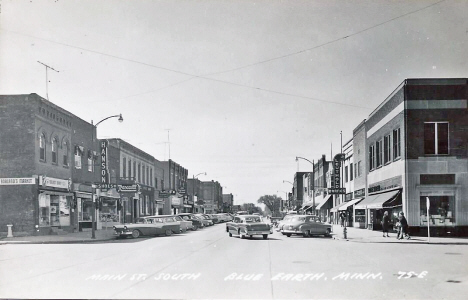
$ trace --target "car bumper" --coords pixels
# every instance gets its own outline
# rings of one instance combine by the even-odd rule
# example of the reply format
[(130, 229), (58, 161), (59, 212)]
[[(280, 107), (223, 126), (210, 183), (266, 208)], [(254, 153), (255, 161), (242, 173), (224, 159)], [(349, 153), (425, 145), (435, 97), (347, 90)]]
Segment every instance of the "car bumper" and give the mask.
[(120, 232), (114, 231), (114, 236), (125, 236), (132, 235), (132, 232), (130, 231), (124, 231)]
[(274, 233), (270, 230), (257, 230), (253, 231), (248, 231), (244, 234), (249, 235), (259, 235), (270, 234)]
[(282, 229), (280, 230), (279, 231), (279, 232), (289, 234), (287, 233), (292, 234), (303, 234), (303, 232), (297, 229)]

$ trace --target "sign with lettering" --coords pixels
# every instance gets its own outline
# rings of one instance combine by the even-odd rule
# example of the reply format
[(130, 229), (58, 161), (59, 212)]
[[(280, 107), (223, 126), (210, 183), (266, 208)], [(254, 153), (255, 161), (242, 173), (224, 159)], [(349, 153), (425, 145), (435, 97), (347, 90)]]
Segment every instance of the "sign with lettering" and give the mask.
[(180, 188), (178, 191), (179, 194), (186, 194), (186, 190), (184, 188)]
[(100, 182), (103, 183), (109, 183), (109, 179), (108, 162), (108, 155), (107, 151), (108, 145), (108, 141), (106, 140), (101, 140), (101, 178)]
[(36, 178), (0, 178), (0, 185), (28, 185), (35, 184), (36, 182)]
[(159, 198), (169, 198), (169, 191), (159, 191)]
[(67, 179), (60, 179), (43, 176), (40, 176), (39, 179), (39, 184), (43, 186), (44, 187), (51, 187), (65, 189), (70, 190), (71, 186), (71, 179), (65, 180)]
[(97, 183), (96, 186), (96, 188), (103, 190), (106, 189), (113, 189), (117, 188), (117, 185), (116, 184), (106, 183)]
[(328, 188), (328, 193), (331, 194), (346, 194), (346, 188)]
[(140, 191), (140, 185), (138, 184), (121, 184), (117, 185), (117, 191), (120, 193), (124, 192), (135, 193), (139, 193)]

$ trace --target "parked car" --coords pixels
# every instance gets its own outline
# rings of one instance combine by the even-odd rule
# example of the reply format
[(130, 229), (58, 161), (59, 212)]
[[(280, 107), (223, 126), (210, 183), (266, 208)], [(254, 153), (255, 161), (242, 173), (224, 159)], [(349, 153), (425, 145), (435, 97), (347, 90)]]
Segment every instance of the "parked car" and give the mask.
[(219, 223), (219, 221), (218, 217), (214, 214), (208, 214), (208, 215), (212, 220), (214, 224)]
[(275, 227), (277, 227), (276, 231), (277, 230), (279, 232), (282, 225), (283, 224), (286, 222), (287, 222), (295, 216), (297, 215), (286, 215), (281, 219), (276, 221)]
[(185, 220), (180, 216), (176, 216), (178, 215), (174, 216), (175, 220), (179, 222), (180, 224), (181, 230), (182, 232), (186, 232), (187, 230), (191, 230), (193, 226), (192, 223), (193, 225), (192, 221), (186, 220)]
[(317, 216), (301, 215), (296, 215), (282, 223), (279, 229), (280, 232), (288, 237), (294, 234), (297, 235), (301, 235), (304, 237), (309, 237), (313, 235), (318, 235), (331, 236), (332, 229), (331, 225), (320, 222)]
[(198, 218), (198, 217), (191, 213), (182, 213), (177, 215), (184, 219), (182, 220), (191, 221), (192, 223), (192, 230), (195, 231), (199, 228), (203, 228), (204, 226), (201, 219)]
[(230, 214), (226, 213), (220, 213), (216, 215), (219, 217), (217, 218), (221, 218), (223, 221), (224, 222), (228, 222), (233, 220), (232, 216)]
[(114, 230), (114, 234), (118, 237), (123, 237), (132, 236), (133, 238), (137, 238), (140, 236), (152, 236), (163, 235), (170, 236), (174, 231), (179, 232), (181, 226), (168, 223), (153, 220), (151, 217), (143, 217), (137, 219), (135, 223), (127, 224), (120, 224), (112, 226)]
[(195, 216), (201, 219), (202, 223), (205, 227), (212, 226), (214, 224), (212, 220), (207, 216), (203, 214), (195, 214)]
[[(178, 220), (176, 215), (158, 215), (156, 216), (149, 217), (147, 218), (151, 218), (156, 222), (161, 222), (165, 223), (169, 225), (175, 225), (173, 226), (172, 227), (173, 233), (180, 233), (186, 231), (187, 226), (189, 225), (186, 223), (191, 221), (185, 221), (182, 219)], [(191, 228), (191, 223), (190, 226)]]
[(269, 224), (264, 223), (261, 217), (253, 215), (242, 215), (234, 217), (233, 221), (226, 223), (226, 232), (228, 232), (230, 237), (234, 234), (239, 236), (242, 240), (247, 236), (251, 238), (255, 235), (261, 235), (264, 239), (268, 239), (268, 235), (273, 233), (271, 228)]

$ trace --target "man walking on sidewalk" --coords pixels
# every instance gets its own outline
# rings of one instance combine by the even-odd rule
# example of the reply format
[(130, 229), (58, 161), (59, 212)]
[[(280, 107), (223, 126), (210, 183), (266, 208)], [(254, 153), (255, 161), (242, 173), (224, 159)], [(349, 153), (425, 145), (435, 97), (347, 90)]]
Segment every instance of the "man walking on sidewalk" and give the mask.
[(384, 214), (382, 221), (383, 235), (383, 237), (389, 237), (388, 231), (389, 229), (390, 218), (388, 214), (388, 211), (385, 211)]

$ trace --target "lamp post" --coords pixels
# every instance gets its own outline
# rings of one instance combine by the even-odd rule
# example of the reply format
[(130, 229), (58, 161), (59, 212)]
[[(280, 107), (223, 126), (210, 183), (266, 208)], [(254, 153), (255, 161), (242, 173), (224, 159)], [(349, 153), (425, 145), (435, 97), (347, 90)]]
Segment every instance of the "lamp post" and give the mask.
[[(109, 119), (118, 117), (118, 122), (123, 122), (123, 119), (122, 114), (118, 114), (120, 115), (115, 115), (107, 117), (103, 119), (95, 124), (94, 125), (92, 120), (91, 123), (92, 127), (93, 125), (92, 134), (92, 145), (94, 149), (95, 143), (95, 137), (94, 132), (97, 131), (97, 126), (104, 121)], [(94, 188), (93, 191), (92, 212), (92, 239), (95, 239), (96, 221), (96, 196)], [(94, 169), (93, 170), (93, 174), (95, 174)]]
[(316, 214), (315, 209), (315, 184), (314, 180), (315, 174), (315, 166), (314, 161), (315, 160), (311, 161), (303, 157), (296, 156), (296, 162), (300, 159), (306, 160), (307, 161), (312, 164), (313, 169), (312, 170), (312, 176), (309, 177), (309, 179), (312, 184), (311, 183), (312, 195), (312, 207), (314, 216)]
[[(287, 194), (285, 198), (287, 209), (289, 210), (291, 203), (289, 203), (289, 200)], [(294, 188), (294, 184), (292, 182), (285, 180), (283, 180), (283, 183), (287, 183), (291, 184)]]
[(203, 172), (196, 175), (193, 175), (192, 190), (192, 202), (193, 200), (192, 209), (192, 213), (195, 213), (195, 203), (194, 199), (195, 193), (194, 195), (195, 183), (195, 179), (200, 175), (205, 175), (206, 177), (207, 173), (205, 172)]

